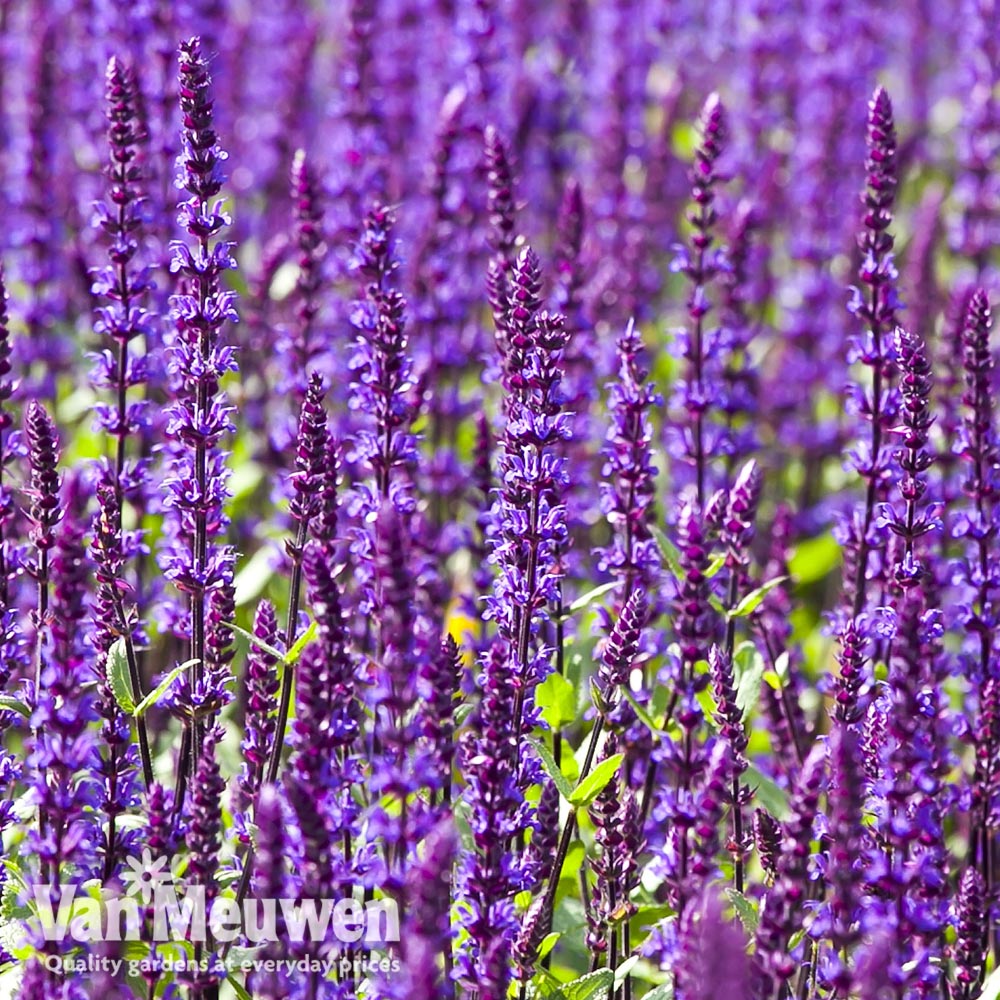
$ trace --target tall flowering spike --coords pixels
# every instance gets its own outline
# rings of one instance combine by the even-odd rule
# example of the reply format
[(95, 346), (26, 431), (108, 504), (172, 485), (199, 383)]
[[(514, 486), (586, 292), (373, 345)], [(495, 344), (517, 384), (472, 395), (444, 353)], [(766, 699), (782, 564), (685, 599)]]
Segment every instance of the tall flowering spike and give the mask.
[(600, 486), (601, 508), (613, 530), (612, 543), (599, 551), (599, 568), (612, 574), (623, 583), (623, 594), (628, 595), (635, 585), (653, 594), (660, 564), (659, 552), (651, 531), (657, 469), (653, 462), (651, 414), (663, 401), (648, 381), (648, 367), (640, 333), (632, 321), (616, 344), (618, 371), (617, 378), (610, 386), (609, 406), (612, 416)]
[[(635, 912), (630, 896), (639, 879), (639, 858), (643, 848), (636, 795), (630, 788), (621, 788), (616, 778), (607, 785), (591, 807), (591, 815), (595, 828), (595, 855), (588, 861), (595, 878), (589, 914), (590, 928), (587, 944), (593, 955), (611, 953), (609, 961), (618, 955), (616, 936), (619, 932), (619, 921)], [(617, 745), (612, 739), (606, 748), (606, 754), (617, 752)]]
[[(28, 519), (31, 525), (29, 537), (36, 551), (35, 562), (27, 569), (37, 583), (37, 600), (35, 610), (36, 644), (37, 648), (48, 610), (50, 590), (50, 554), (56, 543), (56, 528), (64, 513), (59, 495), (60, 477), (57, 468), (60, 455), (58, 433), (54, 423), (43, 405), (35, 399), (27, 405), (24, 422), (30, 468)], [(36, 698), (39, 694), (38, 687), (41, 658), (36, 655)]]
[(702, 528), (700, 508), (689, 495), (683, 499), (678, 521), (677, 538), (683, 576), (678, 583), (678, 592), (674, 602), (675, 615), (674, 628), (679, 644), (686, 677), (690, 683), (694, 671), (694, 666), (699, 660), (706, 659), (714, 627), (712, 610), (709, 603), (709, 585), (705, 573), (709, 564), (709, 547)]
[(684, 906), (697, 887), (714, 877), (718, 870), (718, 857), (720, 849), (720, 825), (726, 806), (731, 797), (731, 778), (733, 763), (730, 750), (725, 741), (719, 740), (712, 747), (701, 784), (697, 791), (695, 814), (695, 820), (689, 835), (690, 846), (686, 873), (682, 871), (680, 906)]
[(402, 973), (391, 978), (386, 995), (395, 1000), (444, 1000), (451, 995), (452, 985), (444, 980), (439, 965), (440, 956), (450, 954), (453, 945), (449, 917), (451, 902), (451, 873), (456, 854), (457, 840), (452, 820), (446, 817), (436, 825), (425, 839), (422, 858), (409, 869), (405, 885), (406, 923), (401, 935)]
[(293, 519), (300, 528), (305, 527), (321, 512), (323, 479), (329, 452), (330, 438), (324, 406), (325, 388), (322, 376), (314, 372), (310, 375), (301, 409), (295, 455), (295, 471), (291, 477), (293, 492), (289, 507)]
[(559, 817), (561, 800), (558, 789), (554, 782), (546, 775), (541, 782), (541, 791), (534, 819), (534, 825), (527, 851), (529, 856), (528, 863), (534, 870), (532, 875), (537, 886), (548, 878), (552, 867), (552, 860), (556, 852), (560, 828)]
[(324, 811), (317, 807), (317, 789), (309, 784), (300, 774), (294, 773), (287, 780), (286, 794), (297, 819), (302, 839), (304, 867), (301, 875), (303, 896), (308, 899), (321, 899), (327, 897), (332, 883), (331, 839)]
[[(277, 707), (277, 696), (279, 684), (275, 657), (252, 643), (248, 651), (245, 677), (246, 699), (244, 736), (241, 744), (244, 760), (239, 783), (239, 807), (244, 813), (256, 798), (263, 778), (266, 762), (275, 737), (276, 721), (273, 714)], [(277, 619), (273, 605), (268, 601), (262, 601), (257, 607), (253, 624), (253, 634), (273, 649), (279, 644)]]
[(583, 252), (585, 225), (585, 213), (582, 187), (575, 178), (569, 178), (565, 184), (557, 222), (558, 243), (556, 257), (556, 277), (558, 282), (554, 294), (555, 306), (566, 315), (572, 327), (579, 320), (580, 302), (585, 276)]
[[(109, 161), (106, 171), (109, 187), (106, 203), (98, 205), (96, 219), (108, 244), (109, 266), (93, 272), (92, 292), (104, 303), (97, 309), (95, 330), (108, 338), (112, 347), (98, 357), (93, 376), (95, 385), (107, 391), (115, 402), (99, 402), (97, 410), (100, 425), (114, 441), (112, 462), (119, 491), (141, 503), (146, 474), (142, 464), (128, 465), (128, 438), (137, 436), (148, 424), (147, 404), (144, 400), (129, 399), (130, 392), (148, 382), (151, 374), (150, 357), (155, 341), (155, 319), (143, 305), (153, 284), (149, 271), (136, 262), (143, 236), (145, 200), (141, 189), (142, 173), (139, 163), (139, 147), (144, 137), (137, 111), (138, 88), (134, 69), (113, 56), (107, 66), (106, 79)], [(145, 351), (141, 356), (130, 351), (130, 345), (141, 337)]]
[[(349, 651), (340, 587), (328, 551), (314, 542), (305, 550), (304, 571), (309, 587), (309, 599), (319, 628), (316, 645), (322, 660), (315, 688), (306, 687), (303, 693), (307, 695), (301, 706), (305, 728), (294, 730), (304, 752), (311, 741), (318, 746), (327, 738), (332, 747), (344, 751), (350, 748), (359, 731), (359, 710), (354, 664)], [(323, 716), (324, 708), (329, 709), (329, 715)], [(322, 686), (324, 679), (327, 686), (325, 692)]]
[(766, 810), (759, 808), (754, 811), (752, 824), (754, 839), (761, 866), (767, 878), (773, 881), (777, 873), (777, 864), (780, 851), (781, 831), (779, 823)]
[(513, 901), (515, 893), (529, 884), (520, 859), (511, 854), (510, 840), (526, 827), (527, 806), (518, 783), (518, 745), (512, 724), (521, 683), (506, 644), (498, 640), (484, 653), (480, 679), (481, 699), (461, 745), (461, 768), (466, 780), (466, 797), (470, 804), (470, 824), (474, 848), (464, 868), (460, 896), (467, 908), (465, 926), (468, 933), (467, 945), (460, 956), (459, 981), (474, 986), (493, 1000), (503, 1000), (511, 975), (506, 963), (494, 953), (498, 940), (508, 954), (518, 926)]
[(994, 470), (1000, 458), (993, 416), (993, 387), (995, 364), (991, 347), (992, 313), (987, 293), (978, 288), (969, 298), (961, 329), (961, 353), (964, 381), (962, 400), (964, 409), (959, 441), (960, 453), (970, 467), (963, 487), (981, 512), (1000, 494), (1000, 488)]
[(864, 717), (867, 706), (863, 696), (866, 690), (868, 680), (866, 666), (868, 660), (867, 643), (852, 618), (846, 624), (840, 636), (840, 650), (837, 656), (840, 672), (837, 679), (834, 700), (834, 716), (840, 723), (848, 725), (858, 722)]
[(206, 611), (205, 628), (205, 658), (204, 667), (206, 675), (212, 678), (220, 689), (227, 685), (231, 679), (230, 665), (235, 655), (232, 630), (228, 625), (236, 618), (236, 602), (232, 566), (234, 555), (231, 550), (224, 553), (228, 563), (224, 579), (219, 586), (209, 592)]
[(14, 513), (14, 498), (6, 480), (8, 467), (15, 458), (17, 434), (13, 433), (14, 416), (10, 408), (10, 402), (16, 390), (16, 380), (12, 377), (13, 367), (13, 346), (9, 328), (8, 297), (4, 267), (0, 263), (0, 604), (6, 609), (8, 605), (14, 551), (11, 537), (11, 530)]
[[(177, 181), (203, 204), (218, 195), (221, 190), (224, 179), (221, 163), (226, 157), (218, 146), (213, 119), (213, 103), (210, 92), (211, 84), (207, 61), (202, 52), (201, 40), (196, 37), (181, 43), (179, 51), (179, 84), (180, 104), (183, 120), (181, 169)], [(213, 220), (205, 220), (211, 228)]]
[(958, 132), (958, 157), (960, 171), (954, 189), (954, 196), (961, 213), (952, 236), (952, 248), (972, 261), (978, 282), (986, 282), (996, 264), (995, 250), (998, 240), (996, 206), (1000, 197), (997, 166), (1000, 159), (1000, 101), (997, 96), (997, 85), (1000, 74), (1000, 14), (995, 0), (971, 0), (961, 8), (963, 25), (960, 65), (962, 70), (957, 82), (962, 99), (963, 122)]
[(98, 513), (94, 521), (91, 554), (94, 562), (97, 591), (92, 604), (93, 642), (96, 655), (95, 669), (98, 693), (97, 710), (102, 720), (101, 734), (106, 753), (102, 758), (103, 808), (108, 818), (105, 852), (105, 882), (113, 870), (116, 859), (116, 818), (135, 803), (137, 795), (134, 753), (129, 753), (131, 742), (131, 724), (121, 709), (109, 682), (106, 664), (109, 651), (123, 629), (134, 624), (122, 622), (120, 611), (124, 610), (121, 593), (123, 568), (125, 561), (122, 543), (121, 504), (113, 482), (105, 481), (97, 487)]
[[(286, 861), (289, 851), (287, 824), (280, 797), (274, 786), (266, 785), (261, 789), (255, 817), (257, 831), (254, 876), (254, 895), (258, 900), (286, 899), (288, 891), (286, 869)], [(265, 1000), (281, 1000), (289, 994), (286, 974), (278, 962), (283, 948), (276, 940), (265, 945), (263, 957), (276, 960), (273, 971), (265, 967), (254, 973), (251, 979), (253, 994)], [(276, 931), (283, 937), (284, 926), (282, 916), (278, 913)]]
[(456, 697), (459, 693), (463, 668), (461, 651), (452, 636), (448, 635), (440, 643), (435, 655), (426, 658), (420, 666), (416, 686), (419, 697), (419, 725), (421, 736), (426, 742), (437, 772), (436, 783), (446, 802), (450, 801), (454, 746)]
[(569, 416), (563, 412), (561, 390), (562, 362), (566, 339), (562, 317), (537, 310), (540, 288), (540, 271), (537, 256), (527, 247), (517, 259), (508, 314), (509, 350), (503, 360), (505, 424), (502, 446), (497, 465), (497, 477), (501, 484), (491, 514), (491, 558), (501, 569), (487, 603), (486, 617), (497, 621), (499, 635), (508, 646), (521, 685), (512, 722), (517, 736), (533, 721), (521, 717), (527, 693), (548, 673), (548, 654), (536, 651), (538, 629), (547, 605), (554, 601), (563, 571), (559, 554), (567, 536), (563, 495), (568, 478), (560, 445), (570, 434)]
[(690, 288), (687, 300), (688, 325), (680, 335), (685, 367), (683, 377), (678, 383), (672, 406), (677, 412), (674, 427), (677, 439), (672, 446), (674, 457), (691, 467), (699, 505), (705, 506), (709, 488), (709, 460), (724, 449), (720, 430), (710, 418), (710, 410), (720, 404), (724, 390), (720, 362), (724, 341), (719, 331), (710, 329), (706, 320), (713, 307), (708, 293), (715, 279), (725, 266), (725, 253), (715, 246), (715, 232), (718, 219), (715, 203), (719, 176), (717, 168), (725, 139), (726, 115), (719, 96), (713, 93), (704, 104), (701, 120), (701, 136), (690, 173), (692, 205), (686, 216), (692, 229), (689, 248), (683, 248), (674, 261), (673, 269), (686, 274)]
[(898, 627), (893, 639), (888, 682), (890, 696), (886, 724), (885, 759), (887, 777), (876, 816), (876, 830), (883, 849), (864, 872), (869, 889), (888, 901), (882, 919), (892, 944), (890, 975), (908, 989), (923, 981), (934, 989), (940, 976), (947, 912), (942, 894), (946, 876), (947, 852), (944, 839), (945, 805), (943, 782), (951, 764), (944, 742), (947, 737), (943, 698), (936, 676), (941, 630), (938, 611), (928, 611), (923, 587), (905, 589), (898, 600)]
[(291, 185), (295, 224), (295, 242), (297, 251), (298, 275), (296, 282), (296, 322), (292, 339), (291, 360), (293, 364), (292, 381), (301, 391), (303, 375), (315, 364), (322, 362), (326, 347), (316, 327), (322, 308), (322, 292), (324, 284), (324, 262), (328, 251), (324, 231), (324, 211), (320, 181), (304, 151), (297, 150), (292, 164)]
[(52, 419), (42, 403), (32, 400), (26, 408), (24, 425), (30, 465), (30, 506), (28, 514), (32, 527), (29, 537), (41, 556), (55, 546), (55, 529), (63, 514), (59, 496), (60, 478), (57, 468), (60, 455), (58, 432)]
[(505, 387), (512, 392), (521, 391), (525, 386), (523, 370), (532, 341), (536, 314), (541, 304), (541, 266), (538, 257), (530, 247), (526, 247), (519, 254), (511, 272), (508, 289), (503, 302), (503, 324), (497, 326), (498, 345), (501, 355), (502, 374)]
[(57, 895), (59, 881), (76, 881), (80, 872), (90, 877), (98, 832), (93, 808), (99, 797), (95, 775), (99, 772), (95, 740), (89, 724), (94, 720), (93, 697), (87, 687), (88, 675), (82, 625), (86, 610), (88, 568), (81, 530), (71, 518), (60, 528), (52, 561), (53, 590), (51, 606), (53, 622), (51, 640), (46, 640), (39, 649), (40, 679), (32, 721), (33, 734), (26, 754), (31, 794), (39, 810), (38, 828), (31, 833), (32, 844), (40, 859), (44, 875)]
[(351, 408), (367, 415), (370, 423), (356, 432), (356, 452), (358, 459), (370, 468), (375, 480), (375, 491), (364, 498), (365, 514), (374, 514), (382, 499), (391, 496), (402, 511), (412, 507), (409, 479), (417, 456), (412, 424), (417, 410), (413, 396), (415, 381), (405, 321), (406, 300), (392, 283), (398, 267), (393, 229), (395, 218), (390, 208), (376, 203), (366, 216), (362, 235), (355, 252), (354, 266), (364, 283), (364, 299), (353, 304), (352, 323), (358, 335), (351, 364)]
[(734, 770), (738, 773), (742, 773), (748, 765), (745, 755), (748, 743), (743, 721), (743, 712), (737, 704), (732, 664), (726, 653), (718, 645), (713, 645), (709, 653), (709, 665), (715, 702), (717, 706), (716, 721), (720, 735), (729, 745)]
[[(855, 729), (840, 724), (834, 731), (831, 749), (832, 781), (829, 797), (829, 881), (831, 888), (829, 904), (829, 924), (826, 935), (834, 951), (842, 956), (847, 955), (860, 938), (861, 932), (857, 920), (862, 891), (863, 875), (860, 862), (864, 855), (865, 835), (863, 824), (864, 789), (860, 760), (860, 741)], [(853, 983), (849, 967), (843, 962), (835, 961), (830, 980), (838, 996), (848, 996)]]
[(213, 727), (205, 732), (192, 786), (186, 838), (190, 852), (190, 878), (193, 884), (205, 888), (206, 902), (210, 903), (218, 893), (217, 874), (222, 831), (222, 798), (225, 788), (225, 782), (221, 775), (215, 746), (224, 734), (220, 727)]
[(617, 697), (618, 689), (628, 684), (631, 671), (638, 652), (642, 628), (646, 620), (647, 606), (645, 593), (637, 589), (630, 594), (604, 646), (598, 668), (598, 684), (605, 703), (612, 703)]
[[(219, 146), (213, 123), (211, 81), (199, 38), (181, 43), (179, 51), (179, 95), (182, 118), (181, 145), (176, 184), (190, 196), (179, 204), (178, 220), (190, 240), (171, 243), (170, 271), (181, 278), (171, 304), (176, 333), (169, 349), (168, 362), (173, 399), (166, 430), (171, 443), (170, 472), (164, 483), (169, 514), (162, 563), (166, 577), (188, 596), (188, 618), (175, 626), (190, 643), (191, 670), (188, 690), (197, 695), (205, 669), (209, 592), (232, 585), (232, 555), (215, 541), (226, 532), (227, 472), (221, 442), (233, 429), (231, 409), (219, 386), (224, 374), (237, 369), (234, 352), (223, 343), (222, 330), (228, 321), (236, 319), (234, 293), (222, 289), (224, 272), (236, 266), (228, 243), (219, 238), (230, 221), (218, 199), (224, 179), (222, 164), (227, 155)], [(193, 749), (197, 741), (188, 737), (185, 750), (192, 773), (198, 765)]]
[(809, 869), (813, 837), (813, 829), (826, 776), (826, 755), (823, 746), (816, 746), (805, 761), (789, 803), (789, 816), (784, 823), (784, 834), (777, 862), (775, 881), (761, 902), (753, 958), (753, 979), (756, 987), (755, 995), (770, 996), (799, 971), (799, 965), (790, 953), (789, 943), (797, 929), (797, 917), (809, 893)]
[(485, 155), (487, 174), (489, 221), (491, 228), (490, 244), (504, 276), (509, 274), (514, 265), (518, 238), (513, 176), (506, 146), (495, 125), (487, 125), (484, 131)]
[(896, 142), (892, 106), (887, 92), (880, 86), (869, 104), (866, 165), (867, 185), (862, 198), (864, 206), (863, 228), (858, 240), (862, 258), (859, 274), (862, 287), (856, 288), (849, 308), (864, 326), (864, 333), (854, 341), (850, 360), (860, 360), (870, 371), (870, 387), (853, 386), (854, 405), (868, 431), (849, 458), (849, 465), (867, 485), (863, 507), (841, 531), (847, 557), (847, 601), (851, 617), (857, 618), (867, 605), (866, 583), (871, 554), (885, 547), (884, 532), (876, 532), (875, 515), (878, 504), (886, 500), (891, 455), (885, 444), (895, 422), (897, 403), (892, 381), (894, 372), (889, 339), (897, 326), (896, 313), (899, 307), (893, 251), (894, 241), (890, 230), (897, 182), (896, 165)]
[(896, 431), (902, 438), (903, 447), (897, 452), (896, 459), (904, 475), (898, 487), (904, 507), (902, 516), (890, 506), (884, 506), (881, 521), (904, 542), (903, 558), (895, 570), (895, 582), (904, 589), (920, 583), (924, 573), (914, 550), (916, 540), (936, 528), (938, 523), (921, 504), (927, 489), (926, 473), (933, 460), (928, 448), (928, 435), (933, 419), (930, 413), (931, 369), (922, 339), (899, 327), (895, 334), (896, 364), (899, 370), (899, 388), (901, 400), (901, 422)]
[(148, 819), (145, 840), (145, 844), (154, 858), (170, 856), (175, 850), (175, 827), (172, 821), (172, 793), (157, 781), (148, 790), (144, 807), (144, 811)]
[(997, 516), (1000, 481), (997, 472), (1000, 459), (994, 416), (994, 361), (991, 343), (992, 314), (988, 297), (983, 289), (974, 291), (969, 298), (961, 333), (963, 378), (962, 417), (956, 448), (964, 463), (962, 489), (967, 498), (965, 508), (954, 515), (950, 527), (952, 535), (966, 538), (965, 555), (952, 563), (953, 580), (961, 585), (965, 598), (959, 609), (959, 620), (965, 631), (962, 660), (966, 673), (978, 682), (978, 708), (972, 730), (977, 753), (972, 790), (976, 828), (973, 855), (987, 877), (991, 818), (995, 811), (1000, 768), (996, 765), (996, 748), (1000, 743), (1000, 690), (994, 634), (1000, 620), (998, 597), (1000, 590), (1000, 562), (997, 551), (997, 540), (1000, 527)]
[(687, 907), (679, 921), (679, 951), (675, 971), (677, 1000), (715, 1000), (722, 995), (735, 1000), (748, 1000), (752, 997), (745, 936), (737, 924), (724, 918), (724, 906), (717, 894), (709, 887), (694, 904)]
[(987, 949), (985, 888), (982, 876), (975, 868), (970, 866), (963, 872), (954, 906), (954, 917), (956, 928), (956, 940), (952, 948), (953, 978), (953, 995), (962, 1000), (970, 1000), (982, 976)]

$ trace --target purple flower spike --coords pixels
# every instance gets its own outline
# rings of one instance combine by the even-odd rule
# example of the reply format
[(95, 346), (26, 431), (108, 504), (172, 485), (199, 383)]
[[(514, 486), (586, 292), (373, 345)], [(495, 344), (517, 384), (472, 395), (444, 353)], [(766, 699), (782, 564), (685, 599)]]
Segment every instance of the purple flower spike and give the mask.
[(687, 302), (688, 325), (681, 335), (681, 347), (685, 361), (684, 376), (678, 384), (673, 406), (678, 412), (675, 429), (678, 439), (673, 444), (673, 456), (692, 469), (698, 505), (704, 506), (711, 488), (708, 465), (712, 456), (725, 450), (710, 412), (722, 402), (723, 386), (720, 362), (723, 340), (718, 331), (709, 328), (706, 319), (714, 306), (708, 294), (712, 283), (727, 266), (724, 252), (715, 247), (717, 222), (716, 189), (720, 180), (717, 168), (726, 133), (726, 114), (718, 94), (713, 94), (706, 101), (701, 114), (701, 136), (690, 173), (692, 205), (686, 217), (691, 227), (690, 248), (680, 248), (672, 268), (685, 274), (690, 286)]
[[(257, 795), (264, 775), (266, 762), (275, 737), (276, 721), (272, 713), (276, 710), (279, 684), (275, 658), (251, 643), (247, 656), (245, 683), (247, 692), (246, 701), (245, 732), (242, 744), (244, 763), (240, 776), (238, 809), (245, 814)], [(261, 601), (254, 616), (253, 632), (260, 640), (273, 648), (279, 644), (277, 619), (273, 605), (267, 601)]]
[(322, 311), (322, 292), (324, 285), (324, 263), (328, 251), (324, 231), (324, 213), (320, 181), (304, 151), (298, 150), (293, 160), (291, 176), (291, 187), (295, 220), (295, 238), (298, 255), (299, 272), (296, 284), (296, 320), (290, 357), (291, 365), (291, 381), (302, 395), (304, 374), (318, 364), (322, 365), (327, 349), (317, 325)]
[[(141, 188), (143, 178), (139, 160), (139, 146), (144, 137), (137, 106), (139, 98), (135, 70), (113, 57), (108, 63), (106, 75), (109, 163), (106, 171), (110, 187), (106, 203), (98, 206), (95, 224), (101, 228), (108, 244), (108, 267), (92, 271), (92, 291), (105, 303), (98, 308), (95, 329), (111, 341), (111, 349), (98, 357), (93, 376), (94, 384), (116, 400), (115, 406), (102, 401), (98, 407), (99, 424), (114, 441), (113, 462), (117, 487), (140, 505), (144, 504), (146, 472), (142, 463), (130, 465), (128, 440), (139, 436), (149, 426), (148, 402), (129, 398), (129, 392), (149, 382), (156, 341), (156, 318), (145, 309), (145, 301), (154, 284), (149, 271), (137, 263), (143, 236), (145, 203)], [(143, 357), (129, 351), (133, 341), (140, 340), (144, 349)]]
[(896, 315), (899, 304), (896, 288), (897, 274), (893, 257), (894, 240), (890, 230), (897, 181), (896, 166), (896, 141), (892, 106), (887, 92), (880, 86), (869, 104), (868, 127), (867, 186), (862, 198), (864, 206), (863, 228), (858, 240), (862, 258), (859, 274), (862, 288), (855, 290), (850, 309), (864, 326), (864, 332), (855, 342), (851, 353), (871, 371), (871, 388), (856, 386), (853, 391), (857, 409), (868, 428), (868, 438), (862, 442), (848, 464), (866, 483), (866, 496), (859, 518), (845, 525), (847, 566), (845, 594), (852, 618), (857, 619), (866, 606), (869, 562), (872, 555), (881, 552), (885, 545), (885, 531), (876, 531), (875, 515), (879, 504), (887, 501), (890, 454), (886, 444), (898, 411), (890, 338), (897, 325)]
[(604, 646), (598, 671), (598, 681), (603, 699), (608, 703), (617, 696), (616, 689), (627, 685), (638, 652), (642, 627), (645, 622), (647, 607), (644, 591), (634, 590), (629, 596)]
[(962, 1000), (969, 1000), (981, 979), (987, 946), (986, 933), (986, 908), (984, 895), (985, 889), (983, 878), (974, 867), (969, 867), (962, 873), (954, 913), (957, 935), (952, 951), (956, 989), (955, 996)]
[(680, 918), (679, 937), (679, 953), (675, 972), (677, 1000), (715, 1000), (722, 995), (732, 1000), (751, 1000), (750, 981), (745, 936), (737, 924), (724, 919), (722, 901), (710, 887), (695, 902), (688, 906)]

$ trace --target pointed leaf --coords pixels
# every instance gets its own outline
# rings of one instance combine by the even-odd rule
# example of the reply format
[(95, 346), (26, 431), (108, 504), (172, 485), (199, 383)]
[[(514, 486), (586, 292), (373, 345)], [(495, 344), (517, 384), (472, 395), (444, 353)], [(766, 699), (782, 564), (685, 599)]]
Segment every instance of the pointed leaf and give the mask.
[(757, 930), (758, 920), (758, 913), (755, 903), (743, 894), (732, 888), (728, 888), (725, 892), (747, 934), (753, 936)]
[(582, 595), (569, 605), (565, 612), (566, 617), (586, 608), (593, 603), (600, 597), (619, 586), (619, 581), (613, 581), (598, 586)]
[(680, 562), (680, 553), (675, 545), (659, 527), (651, 525), (650, 529), (671, 573), (677, 581), (685, 575)]
[(108, 653), (106, 667), (107, 678), (113, 695), (122, 711), (131, 715), (135, 709), (135, 705), (128, 665), (125, 642), (123, 638), (119, 638), (113, 644)]
[(315, 637), (318, 631), (318, 626), (316, 621), (312, 621), (304, 632), (294, 643), (292, 647), (283, 659), (286, 666), (293, 666), (301, 657), (302, 653), (306, 647)]
[(786, 818), (789, 810), (787, 797), (784, 791), (771, 779), (762, 774), (752, 763), (747, 769), (745, 779), (760, 804), (777, 819), (782, 820)]
[(0, 695), (0, 711), (12, 711), (22, 716), (26, 719), (30, 719), (31, 713), (30, 707), (23, 702), (9, 695)]
[(749, 616), (756, 610), (770, 592), (787, 580), (787, 576), (780, 576), (766, 582), (743, 597), (730, 613), (730, 617), (736, 618)]
[(528, 736), (527, 741), (537, 753), (541, 761), (543, 768), (555, 784), (561, 796), (569, 803), (573, 791), (572, 786), (556, 763), (548, 747), (541, 741)]
[(225, 622), (225, 626), (246, 639), (252, 644), (275, 659), (280, 662), (284, 660), (285, 654), (274, 647), (268, 644), (252, 633), (231, 622)]
[(589, 806), (610, 782), (615, 776), (624, 757), (623, 753), (618, 753), (602, 761), (573, 789), (569, 799), (570, 803), (575, 806)]
[(145, 696), (134, 709), (134, 717), (140, 718), (152, 707), (158, 703), (179, 676), (197, 662), (197, 660), (190, 660), (176, 666), (163, 677), (154, 689)]

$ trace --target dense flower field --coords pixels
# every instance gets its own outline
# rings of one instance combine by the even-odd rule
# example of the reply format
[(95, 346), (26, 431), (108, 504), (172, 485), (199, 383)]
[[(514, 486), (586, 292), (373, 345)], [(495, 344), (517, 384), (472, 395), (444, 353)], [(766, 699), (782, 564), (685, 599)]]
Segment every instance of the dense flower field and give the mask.
[(783, 1000), (998, 997), (1000, 989), (1000, 392), (992, 319), (1000, 238), (1000, 16), (994, 1), (686, 3), (457, 0), (14, 0), (0, 4), (0, 261), (0, 831), (0, 996), (25, 998), (397, 998), (401, 1000)]

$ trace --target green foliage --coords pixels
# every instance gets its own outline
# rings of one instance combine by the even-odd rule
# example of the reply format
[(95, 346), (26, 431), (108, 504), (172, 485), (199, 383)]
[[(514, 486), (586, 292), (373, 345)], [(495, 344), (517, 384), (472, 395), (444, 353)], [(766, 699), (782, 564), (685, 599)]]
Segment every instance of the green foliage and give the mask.
[(585, 807), (590, 805), (611, 781), (615, 776), (624, 758), (624, 754), (619, 753), (607, 758), (596, 765), (588, 776), (582, 779), (575, 789), (573, 789), (569, 797), (570, 804), (579, 807)]
[(124, 638), (119, 638), (113, 644), (107, 656), (106, 669), (107, 678), (113, 695), (118, 705), (126, 714), (131, 715), (135, 712), (136, 707), (134, 699), (126, 651), (126, 644)]
[(544, 720), (554, 730), (562, 728), (575, 720), (577, 712), (577, 697), (572, 684), (563, 676), (557, 673), (551, 673), (535, 690), (535, 702), (541, 710)]

